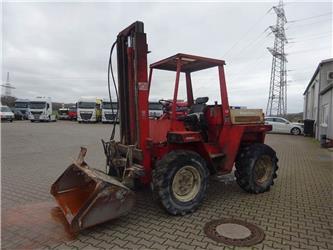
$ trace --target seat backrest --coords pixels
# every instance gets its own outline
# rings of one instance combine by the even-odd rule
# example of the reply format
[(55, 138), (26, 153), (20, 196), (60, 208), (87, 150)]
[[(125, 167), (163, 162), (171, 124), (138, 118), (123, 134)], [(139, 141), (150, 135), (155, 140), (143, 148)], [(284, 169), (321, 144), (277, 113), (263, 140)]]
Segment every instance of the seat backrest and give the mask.
[(210, 97), (198, 97), (197, 99), (196, 97), (195, 104), (206, 104), (208, 102), (209, 98)]
[(209, 98), (207, 97), (199, 97), (195, 100), (195, 104), (192, 105), (190, 109), (189, 114), (194, 113), (203, 113), (206, 107), (206, 103), (208, 102)]

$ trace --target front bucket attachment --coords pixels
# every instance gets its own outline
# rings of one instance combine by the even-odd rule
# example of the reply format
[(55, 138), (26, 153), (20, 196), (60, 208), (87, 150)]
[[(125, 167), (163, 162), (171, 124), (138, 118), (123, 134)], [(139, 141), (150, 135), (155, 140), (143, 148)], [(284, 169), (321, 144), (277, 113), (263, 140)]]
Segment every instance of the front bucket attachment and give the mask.
[(128, 188), (114, 178), (98, 170), (90, 168), (83, 160), (86, 150), (85, 148), (81, 148), (81, 152), (77, 161), (70, 165), (51, 187), (51, 192), (64, 214), (73, 231), (79, 231), (89, 227), (112, 219), (120, 216), (128, 212), (134, 206), (134, 193)]

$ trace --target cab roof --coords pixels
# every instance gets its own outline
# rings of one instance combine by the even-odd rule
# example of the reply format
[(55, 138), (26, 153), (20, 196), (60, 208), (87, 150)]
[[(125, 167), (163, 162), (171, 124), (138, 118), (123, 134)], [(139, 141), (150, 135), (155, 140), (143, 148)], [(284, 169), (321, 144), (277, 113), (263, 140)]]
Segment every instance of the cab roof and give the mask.
[(150, 65), (150, 68), (165, 70), (172, 71), (177, 71), (177, 62), (180, 58), (181, 62), (181, 72), (188, 72), (188, 73), (197, 71), (214, 67), (219, 66), (225, 65), (225, 61), (221, 60), (198, 56), (180, 53), (179, 53), (175, 55), (159, 61), (154, 63)]

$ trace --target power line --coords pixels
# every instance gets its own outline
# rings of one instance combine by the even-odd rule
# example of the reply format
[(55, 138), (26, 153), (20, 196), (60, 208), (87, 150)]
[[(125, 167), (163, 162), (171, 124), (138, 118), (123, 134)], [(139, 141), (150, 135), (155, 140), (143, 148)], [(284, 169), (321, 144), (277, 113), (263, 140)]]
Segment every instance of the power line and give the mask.
[(289, 36), (288, 40), (300, 39), (301, 37), (301, 39), (306, 38), (311, 38), (318, 35), (325, 35), (323, 34), (328, 35), (333, 35), (331, 34), (332, 32), (333, 31), (329, 31), (325, 32), (317, 33), (313, 34), (309, 34), (304, 36), (297, 37), (299, 36), (293, 37), (290, 38)]
[(310, 41), (319, 39), (325, 37), (332, 36), (332, 34), (326, 34), (326, 35), (311, 37), (304, 40), (299, 41), (297, 40), (292, 43), (301, 43)]
[(307, 26), (320, 23), (330, 20), (332, 20), (332, 18), (327, 18), (329, 19), (325, 19), (320, 21), (304, 24), (297, 24), (295, 25), (291, 24), (291, 26), (286, 28), (287, 29), (293, 28), (295, 27), (299, 28), (300, 27)]
[[(266, 39), (269, 35), (269, 34), (263, 37), (262, 37), (267, 31), (267, 29), (265, 30), (261, 33), (256, 38), (252, 40), (244, 46), (237, 52), (239, 53), (236, 53), (234, 57), (237, 58), (237, 56), (241, 55), (242, 52), (246, 50), (247, 50), (252, 47), (256, 44), (257, 44), (264, 39)], [(255, 47), (257, 47), (256, 45)]]
[(305, 18), (297, 19), (289, 21), (287, 22), (289, 23), (293, 23), (301, 21), (310, 20), (310, 19), (319, 18), (323, 16), (331, 15), (332, 13), (333, 12), (329, 12), (319, 15), (307, 17)]
[(288, 53), (289, 55), (293, 55), (302, 53), (306, 53), (314, 51), (318, 51), (323, 50), (329, 48), (331, 48), (331, 46), (327, 46), (325, 47), (321, 47), (316, 49), (302, 50), (291, 52)]
[(272, 8), (271, 8), (263, 15), (251, 26), (249, 28), (241, 37), (239, 37), (235, 43), (224, 53), (223, 57), (227, 57), (225, 56), (227, 55), (232, 51), (235, 46), (239, 44), (240, 41), (250, 33), (253, 29), (254, 28), (263, 20), (266, 15), (270, 12)]
[[(254, 71), (252, 70), (254, 67), (258, 67), (259, 63), (260, 62), (265, 58), (266, 54), (264, 49), (263, 51), (257, 58), (253, 60), (250, 60), (238, 71), (242, 73), (237, 73), (237, 76), (239, 76), (235, 78), (236, 80), (242, 78), (249, 76), (249, 74), (247, 73)], [(245, 66), (249, 65), (250, 63), (250, 66), (248, 67)]]

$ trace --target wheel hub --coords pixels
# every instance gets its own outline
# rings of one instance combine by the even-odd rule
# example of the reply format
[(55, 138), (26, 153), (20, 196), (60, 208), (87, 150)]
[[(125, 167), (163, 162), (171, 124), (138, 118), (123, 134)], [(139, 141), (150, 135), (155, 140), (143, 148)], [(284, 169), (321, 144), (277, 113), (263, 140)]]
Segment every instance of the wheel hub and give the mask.
[(192, 200), (198, 193), (200, 189), (201, 178), (199, 173), (197, 169), (192, 166), (185, 166), (183, 167), (177, 171), (173, 179), (172, 186), (173, 195), (179, 200), (183, 202), (186, 202)]
[(255, 171), (255, 179), (258, 184), (262, 184), (266, 182), (271, 177), (273, 170), (273, 165), (271, 160), (269, 156), (263, 155), (265, 156), (263, 156), (257, 160), (254, 171)]

